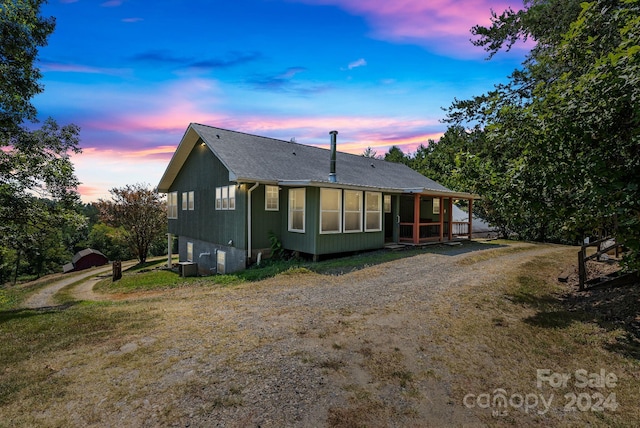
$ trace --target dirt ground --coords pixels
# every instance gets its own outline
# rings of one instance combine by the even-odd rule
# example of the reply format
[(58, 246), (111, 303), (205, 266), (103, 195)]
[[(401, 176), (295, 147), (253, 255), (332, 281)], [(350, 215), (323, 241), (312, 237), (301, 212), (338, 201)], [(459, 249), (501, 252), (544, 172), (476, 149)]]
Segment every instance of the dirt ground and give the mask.
[[(114, 337), (98, 345), (84, 346), (54, 355), (48, 363), (52, 377), (64, 385), (65, 393), (46, 402), (24, 402), (6, 410), (14, 416), (28, 410), (34, 423), (47, 425), (102, 426), (144, 426), (295, 427), (484, 426), (475, 413), (451, 397), (451, 374), (442, 362), (447, 354), (446, 345), (433, 342), (433, 310), (445, 298), (443, 290), (491, 283), (514, 267), (538, 255), (566, 251), (566, 247), (517, 243), (514, 251), (501, 251), (484, 260), (465, 265), (464, 259), (478, 253), (462, 246), (441, 254), (426, 253), (337, 276), (300, 272), (230, 288), (185, 288), (119, 303), (131, 311), (147, 314), (153, 321), (123, 336)], [(73, 291), (84, 300), (102, 299), (91, 290), (91, 281)]]

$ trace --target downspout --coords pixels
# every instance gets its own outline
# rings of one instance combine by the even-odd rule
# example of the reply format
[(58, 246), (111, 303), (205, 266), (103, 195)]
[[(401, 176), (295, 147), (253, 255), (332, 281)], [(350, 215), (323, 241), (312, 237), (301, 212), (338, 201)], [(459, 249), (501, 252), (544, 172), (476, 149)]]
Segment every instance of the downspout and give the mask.
[(248, 189), (247, 195), (248, 199), (248, 204), (247, 227), (247, 260), (250, 260), (252, 256), (252, 199), (251, 197), (252, 191), (256, 189), (260, 184), (256, 182), (252, 187)]

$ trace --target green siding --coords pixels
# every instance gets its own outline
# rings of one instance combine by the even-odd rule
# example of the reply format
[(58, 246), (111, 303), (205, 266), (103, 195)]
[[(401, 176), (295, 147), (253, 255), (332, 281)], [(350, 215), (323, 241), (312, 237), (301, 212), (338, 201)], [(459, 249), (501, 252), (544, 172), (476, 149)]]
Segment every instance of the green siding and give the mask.
[[(288, 188), (284, 188), (281, 192), (282, 229), (282, 236), (281, 241), (286, 249), (312, 254), (319, 255), (373, 249), (384, 247), (384, 230), (377, 232), (343, 233), (333, 234), (320, 234), (319, 226), (320, 210), (320, 188), (314, 187), (306, 187), (306, 206), (305, 210), (306, 220), (304, 233), (288, 232)], [(284, 206), (282, 204), (284, 197)]]
[(285, 249), (311, 254), (318, 254), (315, 250), (316, 239), (318, 226), (319, 208), (319, 188), (311, 187), (306, 187), (305, 198), (305, 233), (291, 232), (288, 231), (288, 215), (289, 197), (288, 188), (284, 187), (281, 193), (281, 210), (282, 214), (281, 233), (281, 241)]
[[(228, 241), (233, 241), (232, 246), (242, 249), (246, 249), (246, 190), (244, 186), (236, 190), (236, 209), (225, 211), (215, 209), (215, 191), (216, 187), (236, 184), (229, 182), (229, 173), (225, 166), (219, 161), (207, 147), (197, 143), (169, 190), (178, 192), (178, 219), (169, 219), (169, 232), (175, 235), (196, 238), (203, 241), (227, 245)], [(182, 192), (195, 191), (195, 206), (193, 211), (182, 210)]]
[[(284, 218), (285, 224), (287, 219), (286, 215), (287, 205), (286, 196), (287, 194), (285, 190), (280, 190), (279, 195), (279, 211), (267, 211), (265, 208), (265, 185), (260, 185), (251, 193), (252, 201), (252, 250), (270, 248), (269, 233), (272, 232), (280, 238), (281, 232), (282, 219)], [(284, 210), (285, 216), (282, 215)]]

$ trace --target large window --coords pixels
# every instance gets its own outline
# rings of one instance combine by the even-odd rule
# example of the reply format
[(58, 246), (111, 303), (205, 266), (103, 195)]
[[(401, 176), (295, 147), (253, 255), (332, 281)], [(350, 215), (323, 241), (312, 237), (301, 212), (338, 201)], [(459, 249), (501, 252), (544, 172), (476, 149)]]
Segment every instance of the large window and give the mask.
[(236, 203), (236, 199), (235, 186), (233, 185), (228, 186), (216, 187), (216, 201), (215, 206), (216, 210), (235, 210)]
[(274, 186), (266, 185), (265, 188), (265, 211), (279, 211), (279, 190), (278, 186)]
[(382, 224), (381, 220), (382, 216), (382, 194), (375, 192), (366, 192), (365, 195), (366, 200), (365, 203), (366, 208), (365, 213), (365, 231), (369, 232), (374, 231), (378, 231), (382, 230)]
[(167, 196), (167, 215), (169, 219), (177, 219), (178, 215), (178, 192), (170, 192)]
[(332, 189), (320, 188), (320, 233), (341, 233), (341, 206), (342, 192), (338, 189)]
[(289, 189), (289, 201), (288, 224), (288, 231), (305, 233), (305, 189), (303, 188)]
[(344, 233), (353, 232), (362, 232), (362, 191), (344, 190)]

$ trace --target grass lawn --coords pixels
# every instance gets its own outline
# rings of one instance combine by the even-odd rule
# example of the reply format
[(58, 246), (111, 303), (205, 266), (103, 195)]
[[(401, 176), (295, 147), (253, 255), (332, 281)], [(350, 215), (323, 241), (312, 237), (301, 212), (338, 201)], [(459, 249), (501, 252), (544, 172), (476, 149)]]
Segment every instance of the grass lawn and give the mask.
[(316, 262), (312, 262), (304, 259), (280, 260), (264, 260), (259, 266), (255, 265), (245, 270), (233, 274), (182, 278), (175, 272), (163, 269), (164, 259), (146, 263), (142, 266), (138, 265), (123, 271), (123, 278), (114, 282), (109, 278), (100, 281), (93, 289), (99, 292), (110, 293), (128, 293), (142, 291), (159, 290), (190, 286), (229, 286), (238, 285), (245, 282), (258, 281), (272, 277), (285, 272), (295, 272), (299, 269), (304, 269), (321, 274), (334, 275), (339, 275), (375, 265), (425, 253), (448, 254), (457, 254), (461, 252), (473, 252), (484, 253), (488, 250), (499, 251), (521, 251), (520, 247), (506, 247), (507, 241), (491, 241), (485, 242), (474, 241), (463, 243), (459, 246), (435, 245), (407, 249), (400, 251), (380, 250), (360, 253), (355, 255), (332, 258)]

